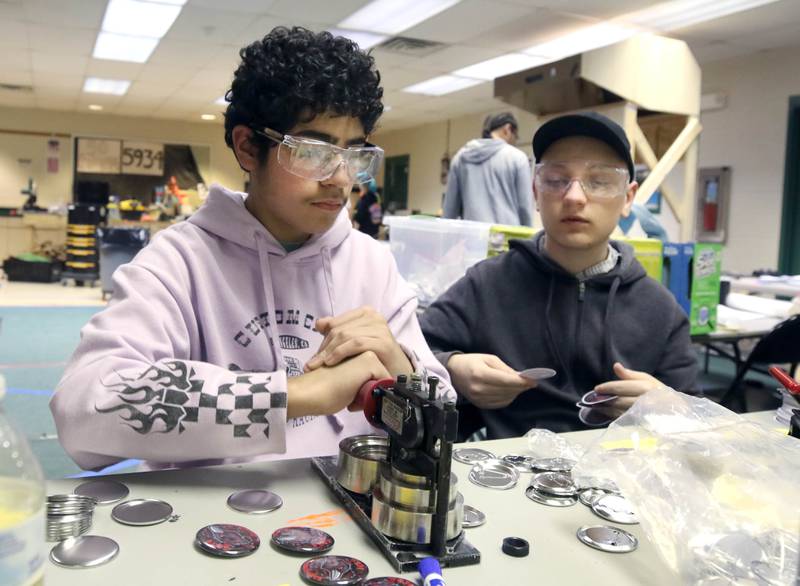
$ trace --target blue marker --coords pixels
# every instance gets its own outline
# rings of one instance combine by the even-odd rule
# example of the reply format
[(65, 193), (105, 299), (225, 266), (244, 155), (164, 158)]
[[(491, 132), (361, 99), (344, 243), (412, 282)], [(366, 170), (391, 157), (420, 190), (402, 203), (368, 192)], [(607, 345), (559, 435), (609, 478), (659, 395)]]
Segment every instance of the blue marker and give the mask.
[(428, 557), (421, 560), (418, 565), (420, 574), (423, 579), (423, 586), (446, 586), (441, 573), (441, 567), (436, 557)]

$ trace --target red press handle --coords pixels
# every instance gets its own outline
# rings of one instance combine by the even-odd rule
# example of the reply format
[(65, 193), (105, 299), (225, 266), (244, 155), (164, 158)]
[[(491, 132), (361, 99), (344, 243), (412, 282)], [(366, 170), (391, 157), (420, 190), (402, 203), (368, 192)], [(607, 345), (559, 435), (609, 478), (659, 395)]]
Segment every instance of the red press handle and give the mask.
[(348, 411), (354, 411), (363, 410), (365, 417), (369, 423), (375, 425), (377, 412), (377, 403), (373, 393), (376, 388), (383, 386), (394, 386), (395, 380), (391, 378), (377, 380), (371, 380), (362, 385), (354, 400), (348, 407)]
[(787, 373), (779, 367), (773, 366), (769, 368), (770, 374), (788, 390), (792, 395), (800, 395), (800, 384), (796, 381)]

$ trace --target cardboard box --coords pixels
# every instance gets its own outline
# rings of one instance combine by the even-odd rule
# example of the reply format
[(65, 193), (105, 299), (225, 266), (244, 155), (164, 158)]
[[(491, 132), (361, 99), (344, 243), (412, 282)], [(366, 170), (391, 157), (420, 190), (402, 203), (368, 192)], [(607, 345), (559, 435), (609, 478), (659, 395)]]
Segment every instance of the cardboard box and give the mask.
[(720, 290), (722, 245), (707, 243), (664, 243), (664, 283), (690, 318), (691, 335), (713, 332), (716, 328)]
[(659, 282), (662, 282), (663, 274), (663, 244), (660, 240), (647, 238), (642, 239), (622, 238), (618, 241), (624, 242), (630, 245), (634, 248), (634, 255), (643, 267), (649, 276)]

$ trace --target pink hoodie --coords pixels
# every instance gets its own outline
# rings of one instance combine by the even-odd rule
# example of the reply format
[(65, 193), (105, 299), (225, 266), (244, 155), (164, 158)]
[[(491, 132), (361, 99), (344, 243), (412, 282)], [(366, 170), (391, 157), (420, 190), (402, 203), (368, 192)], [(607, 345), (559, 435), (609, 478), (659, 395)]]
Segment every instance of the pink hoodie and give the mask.
[(332, 227), (289, 254), (244, 207), (245, 195), (214, 185), (204, 206), (188, 220), (161, 232), (131, 263), (121, 266), (114, 276), (115, 295), (111, 303), (82, 329), (80, 342), (50, 403), (61, 443), (74, 460), (84, 469), (97, 469), (127, 458), (144, 459), (153, 467), (183, 466), (257, 459), (290, 458), (337, 454), (339, 439), (355, 434), (375, 432), (360, 413), (341, 412), (329, 417), (286, 418), (286, 376), (297, 376), (324, 339), (314, 328), (317, 318), (337, 315), (367, 304), (382, 314), (419, 373), (440, 376), (442, 392), (454, 397), (447, 372), (432, 355), (421, 333), (416, 316), (417, 299), (400, 276), (388, 248), (352, 228), (344, 209)]

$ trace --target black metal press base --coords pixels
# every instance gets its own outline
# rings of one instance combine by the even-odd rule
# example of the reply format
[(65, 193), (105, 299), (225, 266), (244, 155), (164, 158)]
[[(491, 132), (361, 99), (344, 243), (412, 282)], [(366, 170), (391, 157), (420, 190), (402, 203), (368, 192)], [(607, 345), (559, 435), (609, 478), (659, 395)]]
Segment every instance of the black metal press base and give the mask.
[[(354, 520), (379, 548), (387, 559), (398, 572), (417, 571), (418, 560), (431, 555), (429, 546), (395, 540), (383, 534), (374, 527), (367, 509), (368, 503), (365, 498), (358, 502), (351, 493), (340, 486), (336, 479), (337, 465), (336, 456), (312, 458), (311, 462), (313, 467), (341, 502)], [(480, 562), (480, 552), (464, 539), (464, 531), (460, 535), (447, 543), (447, 554), (438, 558), (442, 567), (453, 567), (477, 564)]]

